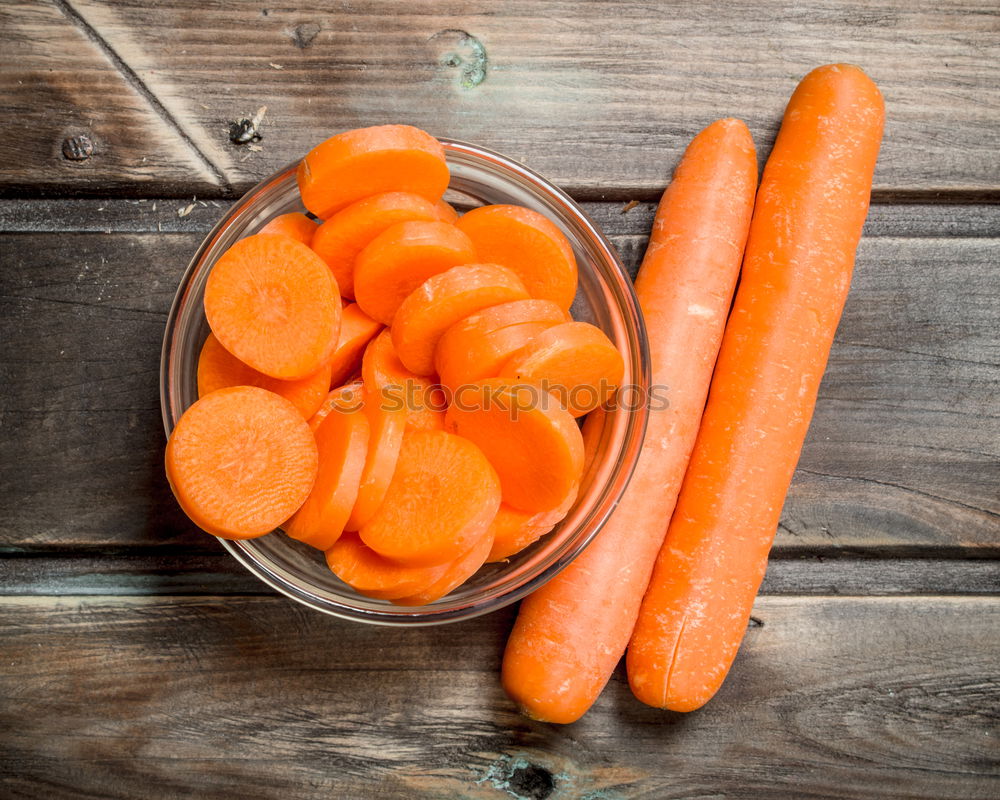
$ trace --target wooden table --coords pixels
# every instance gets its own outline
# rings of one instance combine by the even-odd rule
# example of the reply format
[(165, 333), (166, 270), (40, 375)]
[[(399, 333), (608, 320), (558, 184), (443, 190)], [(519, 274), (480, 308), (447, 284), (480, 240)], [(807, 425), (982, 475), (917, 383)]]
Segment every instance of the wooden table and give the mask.
[[(993, 2), (636, 3), (632, 2), (348, 2), (288, 5), (124, 0), (17, 0), (0, 5), (0, 386), (0, 592), (0, 796), (31, 798), (710, 798), (995, 798), (1000, 796), (1000, 156), (1000, 13)], [(888, 102), (888, 127), (855, 279), (752, 625), (730, 679), (708, 708), (686, 716), (655, 711), (634, 701), (620, 672), (583, 722), (561, 728), (518, 716), (497, 685), (499, 659), (514, 610), (439, 629), (395, 631), (349, 624), (306, 610), (254, 581), (177, 510), (163, 479), (157, 366), (165, 316), (179, 278), (196, 245), (237, 195), (329, 134), (350, 127), (402, 120), (506, 152), (566, 187), (607, 231), (634, 272), (658, 196), (689, 137), (720, 115), (744, 117), (765, 157), (791, 88), (813, 66), (837, 59), (860, 63), (880, 83)], [(260, 142), (232, 144), (229, 123), (263, 114)]]

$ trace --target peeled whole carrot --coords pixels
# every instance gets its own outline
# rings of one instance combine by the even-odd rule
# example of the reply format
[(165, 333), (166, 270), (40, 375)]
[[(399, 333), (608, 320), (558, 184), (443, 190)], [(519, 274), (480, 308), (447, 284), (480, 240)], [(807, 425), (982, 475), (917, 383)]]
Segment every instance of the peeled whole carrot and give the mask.
[(486, 534), (481, 537), (468, 552), (446, 565), (444, 573), (429, 585), (413, 593), (391, 600), (395, 605), (416, 606), (427, 605), (443, 597), (472, 577), (485, 562), (492, 543), (492, 535), (488, 529)]
[(185, 411), (168, 439), (165, 456), (166, 475), (178, 503), (193, 522), (208, 533), (227, 539), (250, 539), (271, 532), (302, 505), (312, 489), (318, 466), (317, 446), (305, 421), (290, 400), (258, 387), (240, 386), (220, 389), (201, 398)]
[(480, 448), (499, 476), (504, 502), (522, 511), (537, 513), (551, 510), (562, 503), (581, 477), (584, 454), (581, 433), (572, 416), (541, 385), (501, 378), (493, 378), (464, 385), (457, 391), (445, 416), (446, 428), (468, 439)]
[(728, 672), (744, 634), (798, 457), (808, 428), (825, 365), (849, 287), (857, 247), (868, 208), (872, 179), (883, 130), (884, 104), (877, 86), (857, 67), (837, 64), (818, 68), (805, 77), (792, 95), (771, 155), (765, 167), (748, 240), (740, 286), (725, 334), (702, 423), (678, 503), (639, 615), (627, 657), (630, 686), (638, 698), (649, 705), (681, 711), (698, 709), (715, 694)]
[(454, 267), (428, 279), (410, 294), (400, 306), (393, 320), (391, 334), (396, 352), (401, 362), (409, 369), (420, 376), (434, 374), (434, 356), (439, 339), (450, 326), (476, 312), (500, 304), (529, 298), (526, 289), (514, 273), (499, 265), (483, 264), (470, 264)]
[(314, 432), (319, 455), (319, 467), (312, 490), (303, 505), (282, 527), (289, 536), (324, 551), (330, 548), (342, 534), (357, 497), (368, 448), (369, 424), (367, 416), (360, 410), (344, 410), (334, 407)]
[(354, 302), (343, 307), (338, 342), (330, 363), (331, 376), (329, 386), (339, 386), (358, 371), (367, 345), (379, 334), (383, 327), (380, 323), (372, 319)]
[(614, 394), (621, 382), (624, 371), (624, 361), (619, 351), (605, 333), (595, 326), (585, 322), (574, 321), (555, 326), (542, 332), (509, 359), (500, 369), (499, 375), (521, 380), (530, 380), (544, 382), (574, 417), (582, 416), (608, 401)]
[(448, 562), (469, 551), (486, 533), (500, 503), (500, 486), (496, 473), (483, 453), (470, 440), (442, 431), (420, 431), (405, 434), (392, 480), (383, 501), (374, 515), (359, 531), (362, 541), (382, 556), (400, 563), (417, 566), (433, 566)]
[(264, 225), (257, 233), (285, 235), (302, 242), (307, 245), (311, 245), (314, 235), (318, 227), (318, 223), (301, 212), (292, 212), (277, 216)]
[(474, 209), (462, 216), (456, 224), (472, 241), (482, 261), (502, 265), (513, 271), (522, 281), (532, 297), (551, 300), (564, 309), (569, 309), (575, 296), (578, 277), (576, 260), (571, 246), (565, 236), (553, 222), (541, 214), (530, 209), (512, 205), (491, 205)]
[(624, 652), (694, 444), (747, 236), (756, 184), (756, 157), (751, 136), (744, 123), (729, 118), (712, 124), (693, 139), (659, 205), (648, 248), (636, 282), (636, 291), (646, 322), (650, 349), (651, 385), (669, 387), (669, 408), (651, 404), (645, 441), (630, 483), (617, 509), (589, 547), (563, 571), (524, 601), (505, 651), (501, 680), (506, 691), (529, 716), (551, 722), (569, 723), (581, 717), (597, 698)]
[(418, 376), (406, 369), (396, 354), (389, 330), (384, 330), (367, 346), (362, 363), (362, 376), (367, 393), (378, 397), (386, 409), (403, 408), (407, 411), (407, 427), (412, 430), (441, 430), (444, 426), (445, 398), (440, 389), (428, 377)]
[(197, 370), (198, 393), (200, 397), (222, 388), (245, 385), (267, 389), (291, 401), (306, 420), (310, 419), (321, 406), (328, 393), (330, 384), (330, 364), (325, 365), (311, 375), (295, 381), (282, 381), (263, 374), (246, 365), (226, 350), (210, 331), (200, 353)]
[(437, 203), (414, 193), (393, 191), (364, 198), (339, 211), (320, 225), (311, 242), (311, 247), (329, 266), (343, 295), (354, 298), (354, 269), (357, 256), (370, 242), (387, 229), (402, 222), (417, 221), (454, 223), (458, 216), (452, 208), (443, 202)]
[(476, 252), (469, 238), (454, 225), (441, 222), (403, 222), (389, 228), (372, 240), (359, 254), (355, 263), (355, 295), (360, 306), (371, 317), (387, 325), (391, 324), (397, 310), (407, 296), (429, 278), (458, 265), (477, 262)]
[(297, 380), (313, 374), (329, 361), (337, 345), (342, 310), (337, 286), (324, 262), (306, 244), (283, 235), (256, 234), (236, 242), (216, 262), (206, 282), (204, 297), (205, 313), (212, 331), (223, 346), (241, 361), (258, 371), (280, 380)]
[(442, 145), (428, 133), (409, 125), (383, 125), (347, 131), (330, 138), (311, 150), (300, 163), (296, 174), (303, 205), (320, 219), (328, 219), (331, 215), (355, 201), (377, 194), (392, 191), (410, 192), (436, 202), (446, 190), (450, 178)]

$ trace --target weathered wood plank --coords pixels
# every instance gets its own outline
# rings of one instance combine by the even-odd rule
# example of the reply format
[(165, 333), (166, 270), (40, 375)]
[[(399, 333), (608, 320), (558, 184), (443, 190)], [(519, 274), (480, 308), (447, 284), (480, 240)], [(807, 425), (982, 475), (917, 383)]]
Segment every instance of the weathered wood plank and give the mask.
[[(855, 283), (837, 338), (814, 421), (786, 508), (777, 547), (798, 553), (857, 549), (902, 555), (926, 549), (996, 551), (1000, 540), (1000, 320), (994, 299), (998, 282), (996, 238), (898, 238), (884, 235), (863, 239)], [(1, 548), (176, 545), (209, 552), (215, 544), (193, 531), (172, 502), (162, 474), (162, 433), (158, 405), (158, 360), (165, 315), (177, 281), (199, 238), (197, 234), (24, 235), (0, 237), (6, 263), (0, 277), (0, 379), (5, 387), (1, 401), (0, 479), (5, 487), (0, 509), (8, 523), (0, 533)], [(641, 250), (641, 237), (610, 231), (633, 272)]]
[[(150, 186), (172, 185), (175, 191), (219, 193), (226, 179), (201, 156), (181, 125), (175, 124), (134, 74), (120, 71), (106, 43), (76, 17), (68, 3), (39, 0), (19, 0), (0, 4), (0, 28), (3, 32), (3, 57), (0, 61), (0, 108), (3, 114), (3, 134), (0, 139), (0, 184), (8, 188), (25, 188), (32, 192), (71, 191), (76, 187), (101, 185), (105, 191), (142, 191)], [(93, 153), (82, 161), (66, 157), (63, 152), (64, 139), (87, 136)]]
[[(42, 551), (30, 554), (8, 554), (0, 559), (0, 596), (29, 596), (213, 595), (230, 594), (277, 596), (275, 592), (251, 574), (219, 548), (215, 554), (166, 552), (143, 554), (128, 552), (92, 554), (88, 551), (74, 554)], [(770, 563), (760, 592), (765, 595), (980, 595), (1000, 594), (1000, 559), (832, 558), (798, 557), (779, 551)]]
[[(361, 3), (312, 3), (308, 8), (232, 5), (186, 0), (149, 11), (145, 0), (59, 0), (117, 56), (95, 80), (117, 80), (116, 67), (132, 74), (193, 144), (240, 191), (334, 132), (362, 125), (406, 121), (446, 136), (477, 142), (519, 158), (561, 184), (599, 199), (637, 193), (648, 200), (661, 187), (690, 137), (711, 120), (728, 115), (745, 117), (766, 154), (790, 91), (809, 68), (838, 59), (863, 65), (883, 88), (889, 111), (885, 145), (876, 176), (877, 196), (907, 196), (923, 191), (996, 197), (1000, 191), (1000, 113), (994, 88), (1000, 81), (1000, 26), (996, 4), (979, 0), (945, 0), (931, 6), (894, 0), (873, 8), (867, 0), (818, 0), (809, 4), (756, 2), (735, 8), (728, 2), (653, 4), (629, 1), (518, 0), (481, 9), (453, 0), (430, 5), (383, 0)], [(155, 137), (117, 142), (86, 171), (53, 171), (47, 185), (103, 192), (120, 177), (120, 164), (152, 163), (162, 194), (184, 194), (190, 182), (164, 167)], [(10, 59), (6, 106), (22, 104), (21, 87), (47, 81), (46, 61)], [(228, 141), (228, 123), (251, 114), (267, 105), (260, 151)], [(2, 185), (6, 192), (38, 191), (40, 176), (34, 162), (6, 158)], [(50, 91), (86, 121), (105, 101), (56, 79)], [(25, 132), (47, 142), (52, 123), (42, 116), (46, 106), (36, 101)], [(31, 36), (46, 41), (66, 23), (37, 13)], [(93, 45), (60, 38), (57, 50), (74, 59)]]
[(985, 800), (1000, 792), (996, 655), (1000, 646), (1000, 601), (996, 598), (762, 598), (730, 679), (710, 706), (687, 717), (643, 707), (631, 697), (620, 672), (585, 720), (565, 728), (533, 722), (517, 715), (498, 687), (497, 672), (510, 611), (455, 626), (416, 630), (382, 629), (341, 622), (270, 598), (30, 598), (0, 599), (5, 668), (0, 677), (0, 783), (5, 797), (74, 797), (133, 798), (155, 786), (157, 797), (311, 796), (401, 798), (746, 798), (919, 798)]

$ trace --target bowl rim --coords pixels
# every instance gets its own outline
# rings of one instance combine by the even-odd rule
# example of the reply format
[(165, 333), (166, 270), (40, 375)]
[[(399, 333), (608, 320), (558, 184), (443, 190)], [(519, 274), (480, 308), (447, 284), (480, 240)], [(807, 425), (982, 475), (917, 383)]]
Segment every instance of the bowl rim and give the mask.
[[(576, 559), (602, 530), (627, 488), (633, 474), (645, 435), (649, 408), (645, 403), (627, 414), (619, 463), (602, 487), (602, 495), (593, 505), (601, 510), (590, 516), (592, 531), (520, 585), (487, 600), (470, 602), (453, 608), (430, 610), (402, 607), (390, 612), (355, 606), (345, 606), (309, 593), (269, 568), (252, 554), (245, 541), (217, 538), (228, 552), (254, 576), (283, 595), (313, 609), (338, 618), (384, 626), (420, 627), (460, 621), (486, 614), (518, 601), (549, 581)], [(603, 260), (617, 270), (623, 280), (609, 283), (610, 291), (616, 294), (623, 314), (635, 321), (635, 372), (632, 382), (648, 392), (650, 377), (650, 359), (645, 321), (631, 280), (616, 249), (598, 226), (566, 192), (526, 166), (497, 152), (460, 140), (438, 137), (445, 151), (489, 162), (503, 170), (511, 172), (558, 206), (583, 230), (598, 249)], [(170, 358), (174, 342), (179, 333), (178, 318), (191, 288), (192, 280), (206, 253), (241, 215), (253, 212), (253, 199), (270, 188), (288, 180), (297, 170), (298, 160), (264, 178), (238, 198), (202, 240), (181, 276), (166, 319), (160, 362), (160, 404), (165, 433), (168, 438), (175, 423), (170, 400)], [(620, 484), (621, 489), (609, 503), (605, 497), (611, 484)]]

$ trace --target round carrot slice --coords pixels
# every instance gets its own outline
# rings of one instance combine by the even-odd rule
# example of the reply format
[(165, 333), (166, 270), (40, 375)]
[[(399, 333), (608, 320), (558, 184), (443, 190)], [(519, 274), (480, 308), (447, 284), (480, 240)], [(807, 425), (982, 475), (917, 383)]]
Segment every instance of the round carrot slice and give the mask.
[(442, 431), (423, 431), (405, 434), (394, 474), (384, 500), (372, 518), (360, 530), (361, 539), (379, 554), (404, 564), (431, 566), (445, 563), (470, 550), (486, 533), (500, 503), (500, 485), (496, 473), (482, 452), (470, 440)]
[(502, 504), (491, 526), (493, 537), (493, 543), (486, 561), (491, 562), (503, 561), (532, 544), (553, 529), (567, 514), (575, 502), (578, 494), (578, 486), (574, 486), (565, 500), (555, 510), (533, 514), (518, 510), (505, 503)]
[(334, 213), (359, 199), (390, 191), (410, 192), (435, 201), (441, 198), (449, 183), (449, 173), (442, 145), (428, 133), (408, 125), (384, 125), (346, 131), (327, 140), (310, 151), (299, 164), (297, 178), (302, 201), (308, 210), (322, 219), (327, 219)]
[(365, 349), (370, 341), (376, 337), (383, 328), (382, 324), (372, 319), (354, 302), (343, 307), (338, 344), (331, 361), (331, 381), (329, 386), (339, 386), (359, 369)]
[(403, 222), (382, 232), (363, 249), (355, 261), (355, 295), (360, 306), (371, 317), (385, 324), (391, 324), (396, 311), (407, 296), (429, 278), (458, 265), (477, 262), (476, 253), (469, 238), (455, 226), (441, 222)]
[(413, 374), (401, 363), (396, 353), (388, 330), (384, 330), (367, 346), (362, 363), (362, 376), (367, 393), (381, 398), (380, 402), (386, 409), (403, 408), (407, 410), (407, 427), (412, 430), (441, 430), (444, 426), (445, 397), (439, 388), (428, 378)]
[(365, 398), (364, 410), (370, 422), (370, 433), (367, 457), (361, 480), (358, 496), (346, 526), (347, 530), (356, 531), (371, 519), (383, 501), (394, 473), (407, 423), (407, 414), (405, 408), (391, 408), (381, 402), (381, 395), (377, 393)]
[(274, 530), (303, 504), (310, 492), (317, 473), (317, 448), (305, 420), (291, 402), (263, 388), (240, 386), (217, 390), (197, 400), (180, 418), (167, 443), (165, 461), (167, 478), (180, 506), (196, 525), (214, 535), (229, 539), (255, 538)]
[(431, 567), (402, 565), (385, 558), (363, 543), (357, 533), (345, 533), (326, 553), (326, 561), (331, 571), (340, 579), (365, 596), (381, 599), (393, 600), (428, 589), (440, 579), (451, 567), (450, 563)]
[(581, 433), (572, 416), (538, 383), (514, 382), (507, 378), (492, 378), (462, 386), (456, 393), (446, 415), (446, 428), (467, 438), (479, 447), (496, 470), (501, 482), (504, 502), (522, 511), (534, 513), (550, 510), (562, 503), (581, 476), (584, 454)]
[(227, 351), (210, 331), (201, 351), (197, 369), (198, 395), (202, 397), (216, 390), (236, 386), (254, 386), (265, 389), (288, 399), (299, 411), (305, 419), (309, 419), (320, 407), (329, 389), (330, 381), (330, 368), (327, 364), (306, 378), (293, 381), (284, 381), (269, 377), (248, 366)]
[(456, 224), (472, 241), (482, 261), (500, 264), (510, 269), (520, 277), (532, 297), (551, 300), (568, 310), (575, 296), (577, 285), (577, 266), (571, 245), (556, 225), (541, 214), (526, 208), (510, 205), (492, 205), (470, 210)]
[(395, 605), (416, 606), (425, 605), (435, 601), (446, 595), (469, 579), (484, 564), (492, 543), (492, 537), (488, 530), (467, 553), (446, 565), (445, 572), (429, 585), (411, 594), (391, 599)]
[(542, 332), (509, 359), (499, 371), (500, 376), (539, 382), (554, 393), (573, 416), (578, 417), (605, 403), (614, 393), (621, 382), (624, 371), (624, 362), (620, 353), (605, 333), (595, 326), (585, 322), (568, 322), (550, 328)]
[(313, 237), (318, 227), (318, 223), (301, 212), (292, 212), (276, 216), (261, 228), (257, 233), (284, 235), (300, 241), (308, 246), (312, 243)]
[(335, 409), (345, 413), (363, 410), (363, 384), (359, 381), (353, 381), (329, 391), (320, 407), (308, 420), (308, 425), (314, 434), (326, 417)]
[(472, 264), (454, 267), (428, 279), (405, 299), (394, 317), (391, 332), (396, 352), (401, 362), (415, 374), (430, 375), (435, 371), (434, 354), (439, 339), (451, 325), (478, 311), (499, 304), (529, 298), (524, 285), (511, 271), (497, 265), (483, 264)]
[(205, 313), (212, 331), (226, 350), (259, 372), (283, 380), (296, 380), (313, 374), (332, 357), (339, 335), (341, 306), (337, 287), (326, 264), (304, 243), (283, 235), (257, 234), (237, 242), (218, 259), (207, 280), (204, 297)]
[(503, 364), (516, 352), (547, 328), (567, 321), (567, 314), (553, 302), (545, 300), (519, 300), (499, 305), (471, 315), (449, 327), (439, 340), (435, 352), (435, 366), (442, 384), (453, 393), (462, 384), (496, 376)]
[(319, 425), (314, 434), (319, 456), (319, 466), (314, 486), (304, 504), (282, 527), (289, 536), (324, 551), (332, 546), (341, 535), (357, 497), (367, 452), (369, 433), (368, 417), (360, 410), (344, 410), (334, 407)]
[(598, 452), (604, 433), (604, 427), (607, 420), (607, 412), (602, 406), (592, 410), (583, 422), (581, 429), (584, 447), (584, 464), (581, 472), (585, 477), (590, 471)]
[(437, 209), (440, 221), (454, 224), (459, 220), (459, 215), (455, 208), (442, 199), (435, 204)]
[(407, 221), (445, 222), (453, 225), (458, 215), (445, 203), (435, 203), (420, 195), (404, 192), (388, 192), (360, 200), (339, 211), (319, 226), (311, 243), (312, 248), (327, 264), (333, 273), (342, 294), (354, 298), (354, 271), (357, 255), (377, 236), (394, 225)]

